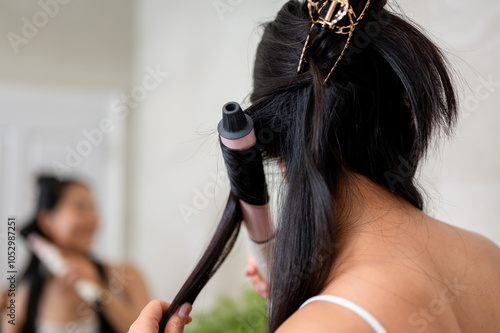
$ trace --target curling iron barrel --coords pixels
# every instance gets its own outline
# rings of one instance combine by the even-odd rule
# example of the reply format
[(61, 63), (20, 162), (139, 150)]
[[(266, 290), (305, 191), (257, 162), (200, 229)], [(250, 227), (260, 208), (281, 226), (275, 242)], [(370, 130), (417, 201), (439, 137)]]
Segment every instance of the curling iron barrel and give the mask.
[(268, 194), (262, 162), (262, 155), (255, 145), (256, 143), (256, 138), (251, 117), (245, 114), (238, 103), (231, 102), (224, 105), (223, 110), (223, 117), (218, 126), (223, 154), (231, 184), (231, 189), (234, 194), (243, 201), (249, 204), (259, 206), (267, 204), (268, 200)]

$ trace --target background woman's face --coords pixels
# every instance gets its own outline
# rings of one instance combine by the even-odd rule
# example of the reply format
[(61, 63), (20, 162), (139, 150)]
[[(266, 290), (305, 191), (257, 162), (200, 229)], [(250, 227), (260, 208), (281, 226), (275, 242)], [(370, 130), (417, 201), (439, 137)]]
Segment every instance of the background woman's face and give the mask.
[(43, 220), (43, 228), (46, 233), (55, 244), (66, 249), (84, 253), (88, 252), (90, 248), (96, 228), (98, 224), (98, 220), (91, 193), (89, 189), (83, 185), (79, 184), (71, 184), (66, 189), (62, 198), (53, 211), (49, 212)]

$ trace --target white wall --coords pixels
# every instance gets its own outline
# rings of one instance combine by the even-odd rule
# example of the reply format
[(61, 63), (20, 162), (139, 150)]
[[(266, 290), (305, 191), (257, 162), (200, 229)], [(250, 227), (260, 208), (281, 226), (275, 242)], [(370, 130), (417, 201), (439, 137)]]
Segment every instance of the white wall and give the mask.
[(430, 156), (428, 163), (423, 169), (422, 184), (429, 194), (430, 198), (428, 208), (433, 215), (452, 224), (481, 233), (500, 245), (500, 206), (497, 202), (500, 198), (500, 133), (498, 126), (500, 119), (499, 107), (500, 103), (500, 67), (497, 62), (500, 51), (500, 2), (482, 0), (474, 2), (475, 8), (483, 8), (484, 10), (470, 10), (470, 3), (463, 0), (417, 1), (406, 0), (401, 3), (407, 14), (427, 29), (448, 54), (452, 64), (459, 74), (460, 110), (460, 121), (455, 135), (450, 142), (441, 143), (440, 149)]
[(131, 36), (132, 0), (110, 0), (106, 1), (88, 0), (59, 0), (13, 1), (1, 0), (0, 6), (0, 80), (13, 83), (43, 86), (82, 87), (96, 89), (101, 87), (125, 89), (129, 86), (131, 73), (132, 41)]
[[(214, 129), (220, 117), (220, 107), (229, 100), (242, 101), (250, 91), (254, 52), (258, 39), (256, 25), (273, 17), (284, 1), (174, 1), (143, 0), (137, 3), (135, 46), (135, 82), (140, 83), (147, 66), (157, 66), (170, 74), (159, 87), (155, 89), (130, 118), (130, 187), (128, 213), (130, 220), (129, 255), (141, 264), (146, 271), (153, 273), (150, 278), (155, 296), (171, 300), (199, 257), (211, 235), (223, 206), (227, 190), (222, 190), (216, 199), (209, 198), (209, 203), (197, 202), (196, 192), (213, 183), (210, 173), (224, 174)], [(478, 97), (478, 110), (472, 110), (462, 103), (463, 114), (470, 113), (467, 118), (463, 117), (453, 143), (442, 144), (439, 154), (434, 154), (424, 169), (423, 185), (430, 193), (429, 209), (436, 215), (451, 223), (485, 234), (500, 244), (500, 225), (495, 222), (500, 212), (496, 201), (500, 196), (499, 132), (496, 127), (500, 120), (496, 107), (500, 102), (498, 86), (487, 99), (475, 95), (474, 90), (480, 85), (479, 76), (500, 80), (500, 68), (497, 63), (499, 51), (498, 35), (500, 2), (482, 0), (476, 7), (488, 9), (470, 13), (470, 4), (460, 0), (415, 1), (405, 0), (400, 3), (411, 17), (425, 26), (453, 55), (452, 60), (469, 84), (462, 93), (462, 97)], [(210, 304), (217, 293), (238, 293), (247, 282), (244, 277), (245, 244), (240, 240), (232, 257), (212, 281), (206, 293), (199, 299), (198, 307)], [(220, 18), (215, 7), (215, 3), (238, 3)], [(179, 211), (183, 204), (190, 206), (200, 212), (186, 220)]]

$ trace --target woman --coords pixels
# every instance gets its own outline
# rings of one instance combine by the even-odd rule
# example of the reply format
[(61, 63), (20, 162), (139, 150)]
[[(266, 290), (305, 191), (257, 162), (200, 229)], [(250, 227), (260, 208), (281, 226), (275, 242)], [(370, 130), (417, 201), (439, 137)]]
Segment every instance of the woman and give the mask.
[[(254, 72), (254, 87), (248, 112), (253, 118), (256, 132), (265, 131), (271, 139), (263, 143), (266, 157), (277, 160), (284, 170), (284, 182), (269, 291), (269, 331), (282, 333), (309, 332), (425, 332), (429, 333), (500, 332), (500, 248), (486, 238), (439, 221), (424, 213), (424, 202), (415, 180), (416, 170), (435, 136), (450, 133), (457, 118), (456, 98), (446, 63), (439, 49), (411, 23), (386, 9), (386, 0), (315, 1), (288, 1), (274, 20), (266, 25), (257, 53)], [(130, 332), (153, 332), (161, 310), (161, 303), (151, 303)], [(181, 332), (186, 319), (186, 307), (170, 316), (167, 332)], [(192, 303), (193, 297), (184, 291), (196, 287), (196, 269), (177, 299)], [(231, 198), (225, 211), (238, 213)], [(178, 309), (179, 302), (174, 301), (171, 311)]]
[[(29, 266), (21, 281), (16, 298), (17, 313), (15, 326), (2, 321), (2, 332), (9, 333), (43, 333), (75, 332), (84, 333), (113, 332), (125, 332), (149, 300), (147, 289), (139, 272), (129, 264), (113, 266), (98, 262), (90, 254), (90, 249), (98, 223), (98, 219), (89, 187), (77, 181), (60, 181), (51, 177), (40, 177), (38, 181), (40, 193), (36, 216), (33, 221), (23, 230), (23, 234), (38, 235), (57, 247), (63, 255), (66, 269), (62, 276), (52, 275), (34, 254)], [(75, 289), (75, 283), (80, 280), (90, 281), (99, 286), (101, 298), (99, 304), (90, 304), (82, 299)]]

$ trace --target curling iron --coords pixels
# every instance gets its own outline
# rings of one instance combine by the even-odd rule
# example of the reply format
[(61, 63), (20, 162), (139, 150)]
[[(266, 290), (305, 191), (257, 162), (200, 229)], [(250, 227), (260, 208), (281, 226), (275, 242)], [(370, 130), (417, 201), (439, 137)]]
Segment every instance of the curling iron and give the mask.
[[(57, 247), (42, 237), (33, 232), (29, 233), (22, 233), (27, 240), (31, 250), (39, 259), (44, 265), (50, 273), (56, 276), (61, 276), (65, 274), (67, 267), (61, 252)], [(98, 306), (101, 299), (101, 289), (95, 282), (84, 279), (78, 279), (74, 285), (75, 290), (77, 293), (84, 301), (93, 306)]]
[(229, 102), (223, 106), (223, 116), (218, 126), (222, 151), (231, 183), (231, 190), (239, 199), (244, 222), (249, 236), (250, 251), (256, 262), (259, 271), (265, 280), (269, 283), (269, 267), (274, 249), (274, 227), (271, 221), (267, 189), (260, 150), (256, 147), (257, 141), (252, 118), (243, 112), (239, 104), (235, 102)]
[(239, 105), (233, 101), (223, 106), (223, 117), (218, 126), (221, 148), (231, 184), (231, 191), (224, 215), (211, 243), (193, 271), (173, 301), (171, 306), (163, 316), (159, 324), (159, 332), (163, 332), (171, 315), (175, 312), (177, 307), (186, 302), (193, 303), (199, 293), (227, 256), (235, 241), (238, 233), (240, 222), (244, 221), (250, 240), (250, 250), (256, 261), (257, 267), (264, 278), (269, 281), (269, 268), (274, 250), (274, 228), (269, 215), (268, 194), (262, 160), (262, 155), (259, 149), (251, 117), (245, 114)]

